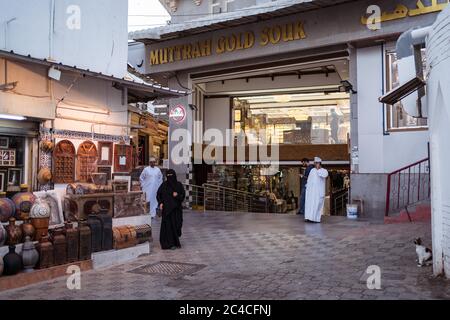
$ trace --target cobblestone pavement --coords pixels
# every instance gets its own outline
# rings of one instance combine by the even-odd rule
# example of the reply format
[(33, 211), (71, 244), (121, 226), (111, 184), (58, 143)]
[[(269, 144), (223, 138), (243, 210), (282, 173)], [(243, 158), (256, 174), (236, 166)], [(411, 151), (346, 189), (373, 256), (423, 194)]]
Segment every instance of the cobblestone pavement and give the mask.
[[(450, 299), (450, 282), (440, 278), (433, 278), (431, 267), (418, 268), (415, 261), (415, 250), (412, 240), (416, 237), (421, 237), (430, 244), (430, 224), (425, 222), (385, 225), (359, 221), (349, 221), (341, 217), (326, 217), (323, 224), (307, 224), (302, 221), (302, 217), (290, 215), (209, 213), (196, 213), (186, 212), (185, 224), (181, 250), (169, 251), (160, 250), (158, 239), (158, 222), (154, 223), (154, 242), (151, 255), (141, 257), (133, 262), (103, 270), (90, 271), (82, 274), (82, 290), (72, 292), (66, 288), (66, 279), (62, 278), (20, 289), (0, 293), (0, 299), (212, 299)], [(139, 267), (161, 261), (178, 262), (202, 265), (196, 272), (181, 276), (153, 275), (129, 272)], [(381, 290), (368, 290), (365, 280), (365, 272), (370, 265), (378, 265), (381, 269)]]

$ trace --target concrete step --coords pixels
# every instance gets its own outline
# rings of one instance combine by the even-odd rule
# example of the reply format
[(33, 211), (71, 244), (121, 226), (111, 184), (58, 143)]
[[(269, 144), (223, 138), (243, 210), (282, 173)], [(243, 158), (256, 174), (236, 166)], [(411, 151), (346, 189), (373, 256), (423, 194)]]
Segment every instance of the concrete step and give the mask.
[[(406, 223), (418, 221), (431, 221), (431, 205), (428, 203), (422, 203), (408, 208), (409, 216), (406, 210), (402, 209), (399, 213), (390, 215), (384, 218), (384, 224), (401, 223)], [(411, 217), (411, 222), (410, 220)]]

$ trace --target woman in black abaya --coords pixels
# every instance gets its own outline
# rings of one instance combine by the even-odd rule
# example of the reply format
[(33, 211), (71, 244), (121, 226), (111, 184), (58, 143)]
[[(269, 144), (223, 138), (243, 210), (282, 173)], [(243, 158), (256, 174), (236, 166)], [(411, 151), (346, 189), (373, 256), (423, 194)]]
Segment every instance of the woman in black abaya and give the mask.
[(162, 212), (161, 228), (160, 233), (160, 243), (163, 250), (181, 248), (179, 237), (181, 237), (182, 232), (181, 232), (183, 220), (182, 213), (182, 203), (185, 197), (185, 193), (183, 185), (177, 181), (176, 172), (171, 169), (167, 171), (167, 181), (162, 183), (157, 192), (158, 205)]

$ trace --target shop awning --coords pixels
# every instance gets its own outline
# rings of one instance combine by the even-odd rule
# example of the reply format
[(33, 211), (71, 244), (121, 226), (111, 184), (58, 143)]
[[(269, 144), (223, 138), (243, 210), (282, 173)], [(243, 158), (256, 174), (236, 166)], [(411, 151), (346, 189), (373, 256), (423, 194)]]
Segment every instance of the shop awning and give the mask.
[(416, 77), (397, 88), (380, 97), (379, 100), (382, 103), (393, 105), (397, 103), (403, 99), (421, 88), (425, 87), (425, 81), (418, 77)]
[(184, 96), (188, 94), (186, 91), (177, 90), (162, 86), (143, 79), (130, 72), (123, 78), (119, 78), (88, 70), (78, 68), (75, 66), (69, 66), (64, 64), (43, 59), (34, 58), (29, 55), (27, 56), (18, 54), (13, 51), (9, 52), (0, 50), (0, 57), (14, 61), (18, 61), (32, 63), (42, 65), (50, 68), (53, 67), (58, 70), (78, 73), (86, 76), (113, 82), (113, 85), (117, 88), (127, 88), (129, 95), (140, 101), (138, 102), (153, 100), (157, 98), (172, 97), (177, 97)]
[(131, 32), (129, 34), (129, 39), (146, 43), (151, 43), (184, 37), (210, 31), (228, 28), (259, 21), (268, 20), (286, 15), (309, 11), (345, 3), (354, 2), (358, 0), (280, 0), (276, 2), (269, 2), (230, 12), (204, 16), (204, 17), (181, 23)]

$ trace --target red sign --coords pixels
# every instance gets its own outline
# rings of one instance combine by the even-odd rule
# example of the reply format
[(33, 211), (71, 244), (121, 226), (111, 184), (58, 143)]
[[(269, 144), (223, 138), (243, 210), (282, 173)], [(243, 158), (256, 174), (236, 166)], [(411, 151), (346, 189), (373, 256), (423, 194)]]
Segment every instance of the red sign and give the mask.
[(179, 104), (180, 105), (177, 105), (170, 110), (169, 117), (171, 119), (177, 123), (183, 123), (186, 117), (186, 111), (183, 105)]

